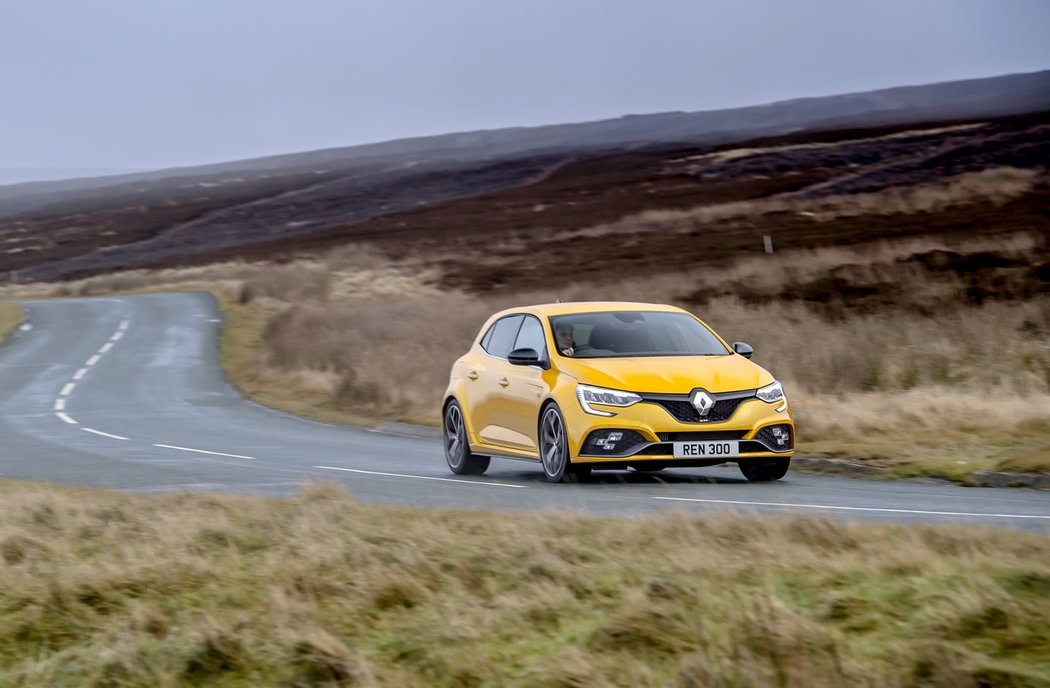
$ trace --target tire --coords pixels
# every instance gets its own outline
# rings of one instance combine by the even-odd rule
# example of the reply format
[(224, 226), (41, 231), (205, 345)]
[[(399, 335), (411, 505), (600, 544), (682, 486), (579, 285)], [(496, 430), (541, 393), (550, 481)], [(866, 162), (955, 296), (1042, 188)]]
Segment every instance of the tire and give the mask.
[[(579, 473), (574, 473), (570, 462), (568, 444), (564, 418), (557, 404), (552, 403), (546, 407), (541, 415), (539, 425), (539, 444), (541, 464), (547, 481), (553, 483), (558, 483), (573, 479)], [(583, 466), (576, 466), (577, 470), (583, 469)]]
[(461, 407), (456, 400), (452, 400), (445, 408), (443, 423), (443, 442), (447, 464), (453, 473), (459, 475), (472, 475), (483, 474), (488, 468), (490, 461), (490, 457), (476, 455), (471, 452), (467, 438), (464, 418)]
[(765, 482), (779, 480), (785, 476), (790, 466), (790, 458), (781, 459), (763, 459), (741, 460), (738, 465), (742, 473), (747, 480), (754, 482)]
[(572, 481), (577, 482), (582, 482), (590, 478), (593, 471), (593, 466), (586, 464), (570, 464), (568, 472)]

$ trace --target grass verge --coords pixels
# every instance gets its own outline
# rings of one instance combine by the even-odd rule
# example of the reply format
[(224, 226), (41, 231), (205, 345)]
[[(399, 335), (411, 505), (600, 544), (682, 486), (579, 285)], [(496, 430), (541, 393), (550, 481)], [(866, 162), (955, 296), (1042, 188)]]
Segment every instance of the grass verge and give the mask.
[(0, 605), (0, 685), (131, 686), (395, 685), (400, 686), (733, 686), (949, 685), (956, 686), (1050, 686), (1050, 538), (1044, 535), (959, 526), (849, 525), (819, 518), (670, 515), (633, 520), (421, 510), (363, 505), (333, 486), (310, 486), (297, 498), (282, 500), (197, 494), (148, 497), (0, 480)]
[(7, 337), (19, 327), (24, 322), (25, 316), (24, 312), (21, 307), (16, 304), (8, 303), (0, 303), (0, 346), (4, 343)]

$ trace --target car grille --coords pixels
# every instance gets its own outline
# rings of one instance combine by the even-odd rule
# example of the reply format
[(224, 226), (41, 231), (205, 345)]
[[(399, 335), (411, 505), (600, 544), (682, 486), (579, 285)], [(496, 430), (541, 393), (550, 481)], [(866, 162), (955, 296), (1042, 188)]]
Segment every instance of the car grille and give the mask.
[(737, 440), (742, 438), (749, 432), (743, 429), (738, 431), (710, 431), (688, 432), (679, 432), (657, 433), (660, 440), (669, 442), (680, 441), (732, 440)]
[(634, 454), (635, 456), (654, 455), (671, 455), (673, 452), (673, 446), (670, 444), (653, 444), (643, 448)]
[[(647, 441), (641, 433), (630, 430), (604, 429), (590, 432), (581, 449), (581, 454), (590, 455), (618, 455), (628, 453), (634, 447)], [(614, 450), (606, 450), (605, 445), (597, 445), (597, 440), (607, 437), (610, 432), (620, 432), (622, 435), (621, 439), (615, 442)]]
[(770, 449), (760, 442), (753, 440), (740, 441), (739, 450), (741, 454), (754, 453), (765, 453), (770, 451)]
[(701, 416), (687, 396), (680, 399), (665, 398), (643, 397), (644, 401), (662, 406), (673, 417), (680, 422), (687, 423), (718, 423), (727, 421), (733, 416), (740, 405), (744, 402), (754, 398), (754, 395), (719, 399), (717, 395), (713, 395), (716, 399), (715, 403), (706, 416)]

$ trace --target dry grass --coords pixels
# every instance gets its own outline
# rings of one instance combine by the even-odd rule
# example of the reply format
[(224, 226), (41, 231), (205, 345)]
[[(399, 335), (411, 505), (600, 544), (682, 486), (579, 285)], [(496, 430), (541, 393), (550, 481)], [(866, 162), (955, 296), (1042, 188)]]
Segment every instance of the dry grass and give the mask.
[(2, 345), (6, 339), (24, 320), (24, 313), (21, 307), (16, 304), (6, 303), (0, 303), (0, 345)]
[(1045, 447), (1033, 451), (1024, 453), (1011, 458), (1004, 461), (998, 466), (1001, 470), (1019, 472), (1050, 472), (1050, 448)]
[(560, 238), (591, 237), (621, 234), (633, 234), (646, 231), (687, 233), (701, 226), (732, 220), (753, 220), (762, 216), (779, 213), (798, 214), (818, 222), (829, 222), (836, 219), (869, 215), (885, 215), (939, 212), (952, 207), (986, 201), (1000, 204), (1021, 196), (1035, 188), (1041, 177), (1039, 170), (1002, 167), (964, 174), (935, 183), (887, 189), (879, 192), (836, 195), (814, 198), (787, 196), (707, 205), (685, 210), (653, 210), (626, 217), (611, 223), (563, 232)]
[(815, 518), (670, 515), (637, 520), (416, 510), (359, 505), (335, 487), (311, 487), (295, 500), (268, 500), (197, 494), (145, 497), (8, 482), (0, 482), (4, 508), (0, 513), (0, 685), (126, 686), (263, 685), (520, 686), (1050, 686), (1050, 540), (1046, 536), (962, 526), (865, 526)]

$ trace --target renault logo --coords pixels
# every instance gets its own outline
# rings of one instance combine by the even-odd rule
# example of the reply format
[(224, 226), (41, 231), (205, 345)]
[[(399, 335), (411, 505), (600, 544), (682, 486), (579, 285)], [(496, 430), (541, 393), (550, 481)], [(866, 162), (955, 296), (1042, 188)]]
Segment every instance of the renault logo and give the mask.
[(695, 390), (692, 395), (690, 401), (701, 417), (706, 417), (715, 404), (715, 400), (710, 394), (703, 390)]

